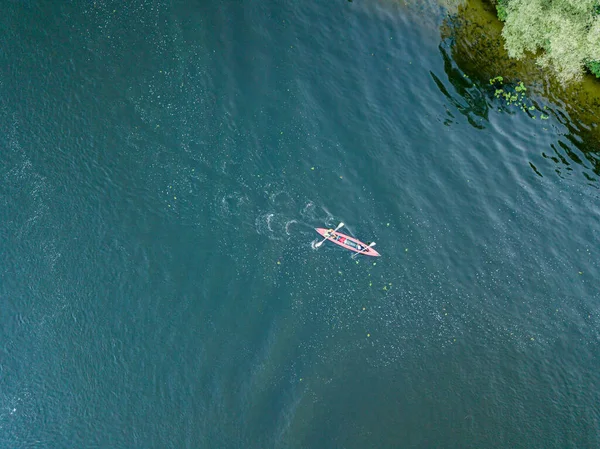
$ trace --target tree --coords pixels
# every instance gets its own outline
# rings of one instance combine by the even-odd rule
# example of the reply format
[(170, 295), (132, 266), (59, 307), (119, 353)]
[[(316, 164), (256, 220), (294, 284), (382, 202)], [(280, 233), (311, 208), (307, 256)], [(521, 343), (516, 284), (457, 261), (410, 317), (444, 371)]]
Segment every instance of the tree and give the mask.
[(567, 82), (580, 77), (585, 65), (600, 77), (600, 8), (598, 0), (502, 0), (498, 3), (505, 12), (505, 23), (503, 32), (509, 56), (521, 59), (527, 52), (538, 55), (537, 62), (544, 67), (553, 68), (561, 81)]

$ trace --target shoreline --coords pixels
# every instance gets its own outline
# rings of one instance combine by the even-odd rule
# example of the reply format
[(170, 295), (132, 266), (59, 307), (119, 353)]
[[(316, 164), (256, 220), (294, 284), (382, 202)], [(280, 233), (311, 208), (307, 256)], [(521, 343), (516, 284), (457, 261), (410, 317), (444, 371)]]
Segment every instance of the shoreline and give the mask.
[(537, 96), (547, 98), (569, 114), (570, 120), (561, 117), (554, 111), (550, 111), (561, 123), (570, 129), (575, 125), (580, 136), (590, 143), (587, 137), (596, 139), (600, 138), (600, 128), (597, 123), (597, 113), (600, 109), (600, 83), (594, 75), (585, 73), (581, 81), (576, 81), (567, 86), (561, 84), (553, 74), (539, 66), (534, 59), (527, 57), (519, 60), (508, 56), (502, 32), (503, 25), (496, 15), (496, 7), (488, 0), (466, 0), (458, 9), (457, 14), (444, 20), (441, 29), (442, 40), (451, 42), (450, 46), (453, 58), (458, 66), (470, 79), (486, 84), (490, 79), (500, 76), (513, 83), (523, 82), (528, 89), (528, 97), (535, 102)]

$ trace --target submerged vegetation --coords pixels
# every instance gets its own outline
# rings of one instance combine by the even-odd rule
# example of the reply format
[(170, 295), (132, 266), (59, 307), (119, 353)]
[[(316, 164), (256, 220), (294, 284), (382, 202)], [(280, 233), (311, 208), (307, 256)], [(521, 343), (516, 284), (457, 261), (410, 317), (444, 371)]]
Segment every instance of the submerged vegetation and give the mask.
[(536, 55), (537, 61), (542, 67), (554, 69), (560, 82), (568, 82), (581, 77), (584, 68), (600, 78), (600, 0), (492, 0), (496, 7), (498, 18), (504, 22), (503, 35), (509, 56), (520, 60), (527, 53)]
[[(585, 71), (600, 79), (600, 0), (478, 0), (495, 9), (495, 15), (502, 23), (503, 47), (507, 50), (509, 57), (519, 60), (530, 58), (535, 60), (542, 69), (553, 72), (560, 83), (567, 84), (575, 80), (580, 80)], [(418, 6), (424, 12), (434, 11), (434, 4), (446, 11), (449, 16), (457, 17), (473, 4), (471, 0), (391, 0), (407, 5)]]
[(571, 83), (560, 82), (560, 78), (549, 75), (549, 70), (536, 63), (534, 58), (515, 59), (509, 57), (503, 34), (503, 23), (498, 20), (496, 7), (487, 0), (464, 0), (456, 14), (449, 14), (441, 26), (442, 43), (439, 48), (444, 62), (444, 70), (455, 91), (448, 90), (446, 80), (439, 80), (432, 74), (433, 79), (443, 92), (473, 126), (485, 127), (488, 111), (492, 108), (527, 119), (526, 115), (540, 126), (531, 127), (540, 133), (547, 130), (558, 133), (557, 142), (552, 143), (550, 152), (543, 150), (542, 157), (552, 159), (561, 173), (578, 165), (582, 168), (584, 176), (591, 181), (600, 178), (600, 124), (597, 119), (600, 108), (600, 84), (594, 76), (583, 76), (581, 82)]
[[(522, 81), (520, 81), (512, 87), (504, 84), (504, 78), (501, 76), (497, 76), (489, 80), (489, 84), (495, 88), (494, 97), (497, 98), (503, 98), (506, 102), (507, 106), (515, 106), (519, 108), (533, 119), (536, 118), (535, 112), (537, 108), (532, 104), (528, 104), (526, 97), (526, 93), (527, 89)], [(543, 113), (538, 116), (543, 120), (547, 120), (549, 117)]]

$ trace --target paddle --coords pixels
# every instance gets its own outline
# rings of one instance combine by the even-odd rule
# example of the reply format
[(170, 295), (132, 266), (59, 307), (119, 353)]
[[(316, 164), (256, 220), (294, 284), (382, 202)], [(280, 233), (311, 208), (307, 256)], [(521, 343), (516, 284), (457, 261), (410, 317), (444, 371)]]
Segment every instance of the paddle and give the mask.
[[(315, 247), (316, 248), (320, 247), (329, 237), (325, 237), (322, 241), (316, 244)], [(337, 231), (339, 229), (344, 226), (344, 223), (342, 222), (340, 222), (338, 226), (335, 228), (333, 232)], [(331, 236), (331, 232), (330, 235), (328, 236)]]
[(350, 257), (353, 259), (358, 255), (365, 252), (367, 250), (372, 247), (376, 246), (376, 242), (372, 242), (365, 248), (359, 252), (357, 252), (353, 255)]

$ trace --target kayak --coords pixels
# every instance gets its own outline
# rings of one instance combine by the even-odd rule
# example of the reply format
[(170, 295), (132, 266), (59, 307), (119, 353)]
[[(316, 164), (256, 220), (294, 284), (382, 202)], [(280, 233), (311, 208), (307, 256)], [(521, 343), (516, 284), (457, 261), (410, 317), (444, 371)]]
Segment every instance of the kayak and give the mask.
[(366, 244), (357, 239), (331, 229), (319, 228), (314, 229), (322, 236), (328, 240), (341, 246), (351, 251), (364, 255), (377, 257), (381, 255), (372, 247)]

